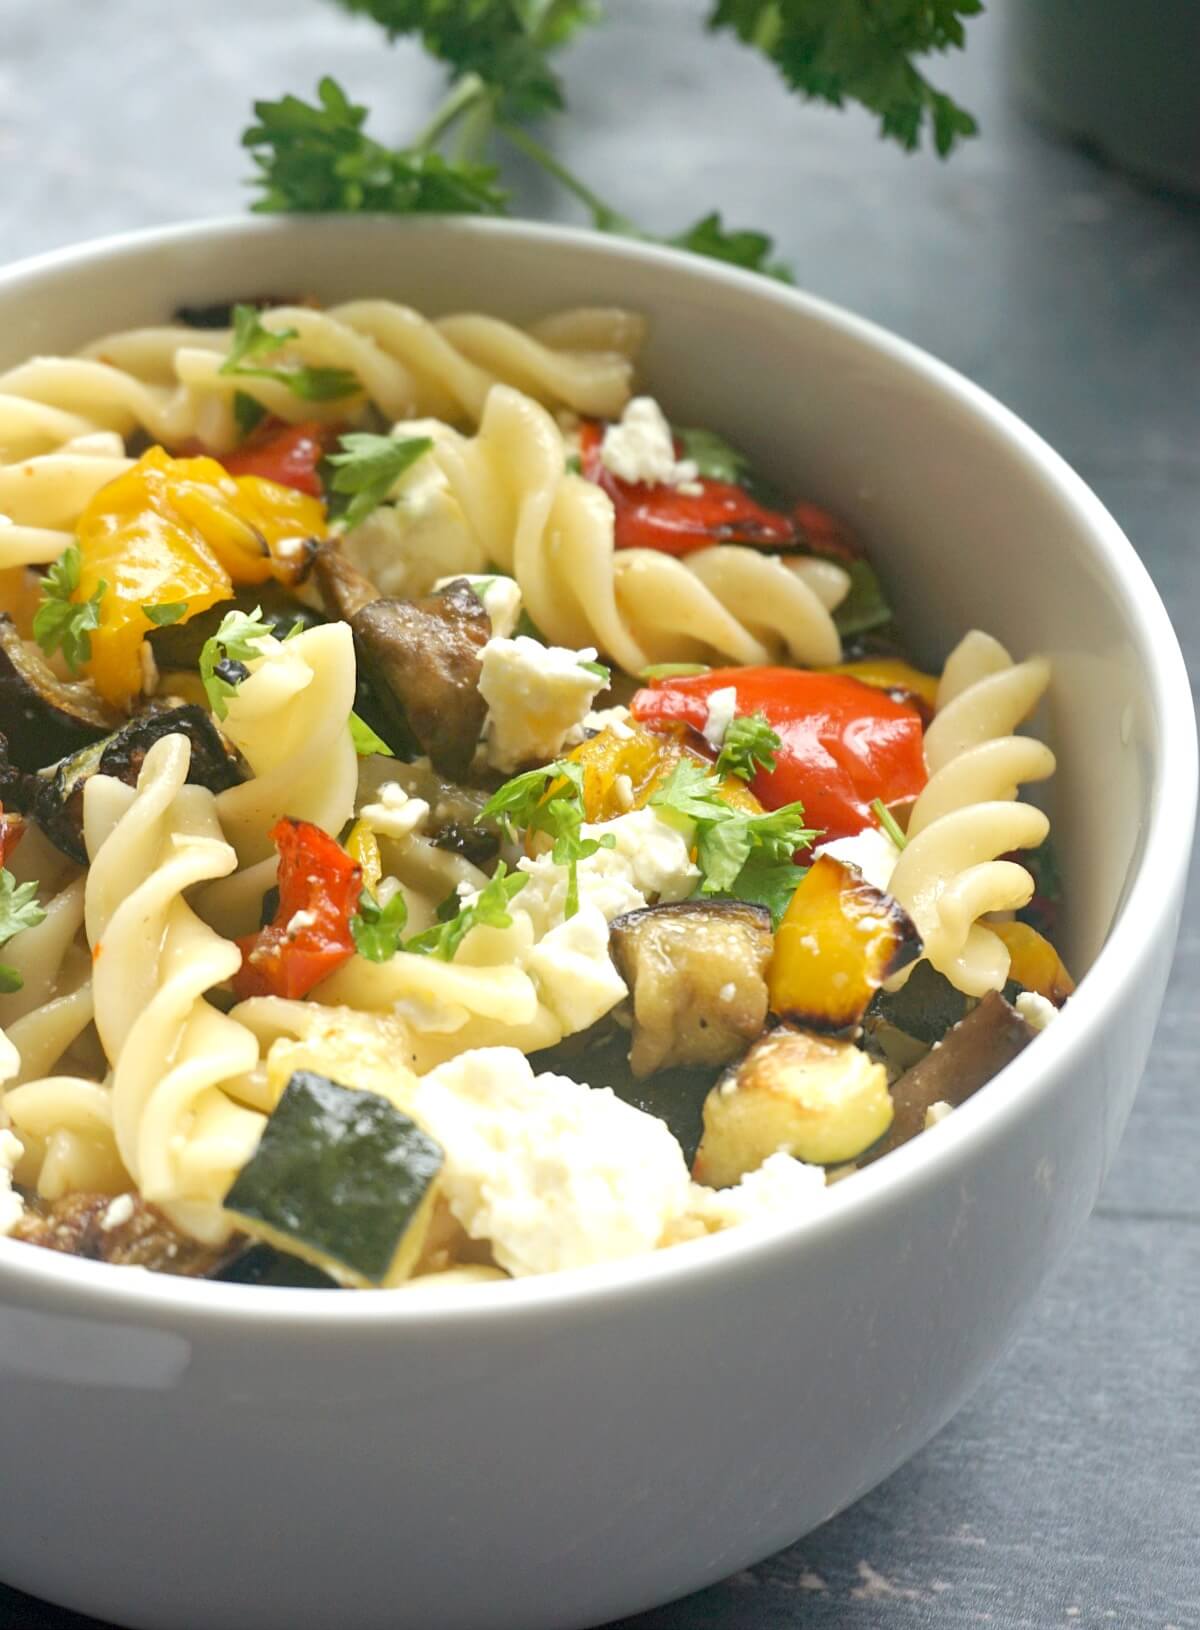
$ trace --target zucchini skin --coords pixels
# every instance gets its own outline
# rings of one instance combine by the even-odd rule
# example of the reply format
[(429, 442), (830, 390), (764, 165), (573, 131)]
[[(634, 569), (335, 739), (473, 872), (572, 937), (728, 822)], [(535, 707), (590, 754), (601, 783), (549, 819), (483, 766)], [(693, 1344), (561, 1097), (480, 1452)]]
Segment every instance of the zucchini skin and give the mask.
[(295, 1070), (265, 1128), (257, 1150), (237, 1176), (223, 1203), (248, 1233), (302, 1259), (344, 1284), (370, 1288), (398, 1282), (410, 1274), (424, 1239), (443, 1161), (441, 1146), (391, 1103), (374, 1093), (348, 1088), (312, 1071)]

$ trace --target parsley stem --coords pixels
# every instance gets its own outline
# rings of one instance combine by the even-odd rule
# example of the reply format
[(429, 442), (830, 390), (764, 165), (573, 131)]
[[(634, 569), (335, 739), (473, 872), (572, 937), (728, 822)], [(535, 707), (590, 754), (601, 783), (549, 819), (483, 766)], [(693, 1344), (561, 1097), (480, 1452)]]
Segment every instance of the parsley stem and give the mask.
[(871, 808), (875, 813), (883, 830), (900, 851), (904, 849), (908, 841), (905, 834), (879, 797), (872, 801)]
[(482, 161), (494, 124), (495, 106), (493, 97), (489, 94), (471, 106), (461, 124), (454, 152), (454, 161), (459, 164), (474, 164)]
[(463, 114), (488, 96), (487, 88), (476, 73), (468, 73), (456, 82), (429, 122), (415, 139), (413, 146), (422, 151), (429, 151), (449, 127)]
[(597, 225), (610, 227), (624, 219), (560, 162), (545, 146), (519, 127), (506, 123), (497, 127), (508, 141), (550, 174), (591, 212)]

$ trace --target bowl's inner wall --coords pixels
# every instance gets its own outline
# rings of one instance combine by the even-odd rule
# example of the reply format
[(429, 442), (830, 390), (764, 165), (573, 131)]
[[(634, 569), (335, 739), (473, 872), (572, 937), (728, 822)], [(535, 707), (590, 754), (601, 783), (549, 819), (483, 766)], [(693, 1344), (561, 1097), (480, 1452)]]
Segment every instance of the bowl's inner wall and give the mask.
[(937, 664), (965, 629), (980, 625), (1020, 656), (1045, 651), (1056, 670), (1044, 731), (1060, 758), (1048, 801), (1069, 904), (1064, 952), (1078, 971), (1095, 957), (1123, 898), (1157, 777), (1155, 721), (1138, 629), (1077, 492), (1064, 490), (1026, 433), (976, 400), (964, 400), (939, 372), (822, 309), (800, 309), (771, 285), (715, 280), (706, 267), (627, 257), (628, 249), (514, 234), (490, 235), (469, 224), (441, 222), (432, 231), (391, 222), (306, 220), (182, 233), (162, 243), (94, 250), (66, 265), (0, 276), (0, 369), (40, 352), (65, 352), (114, 329), (163, 322), (178, 302), (200, 303), (270, 291), (314, 295), (324, 302), (371, 296), (391, 296), (433, 316), (470, 307), (521, 320), (575, 304), (631, 306), (651, 318), (641, 377), (675, 419), (716, 428), (746, 447), (781, 485), (843, 513), (867, 540), (921, 659)]

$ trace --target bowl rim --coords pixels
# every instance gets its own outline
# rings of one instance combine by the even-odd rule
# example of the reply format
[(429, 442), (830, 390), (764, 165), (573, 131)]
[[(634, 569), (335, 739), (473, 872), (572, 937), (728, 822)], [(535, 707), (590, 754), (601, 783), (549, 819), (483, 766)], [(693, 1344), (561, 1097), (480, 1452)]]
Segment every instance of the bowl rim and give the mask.
[(12, 288), (64, 270), (214, 238), (407, 233), (477, 241), (495, 237), (542, 249), (569, 247), (606, 263), (646, 264), (685, 282), (722, 285), (779, 312), (824, 326), (936, 389), (1049, 483), (1076, 514), (1108, 579), (1121, 581), (1156, 728), (1157, 769), (1149, 794), (1141, 851), (1103, 946), (1070, 1002), (1033, 1049), (1001, 1071), (1005, 1087), (972, 1096), (929, 1137), (919, 1137), (825, 1195), (820, 1207), (797, 1218), (758, 1222), (643, 1256), (511, 1281), (330, 1296), (312, 1290), (185, 1280), (142, 1272), (127, 1273), (0, 1238), (0, 1289), (35, 1298), (56, 1295), (107, 1320), (126, 1318), (199, 1326), (226, 1323), (245, 1331), (287, 1327), (311, 1336), (353, 1326), (358, 1334), (427, 1323), (438, 1329), (476, 1320), (550, 1319), (598, 1310), (615, 1300), (658, 1295), (666, 1289), (696, 1292), (728, 1272), (749, 1271), (825, 1242), (839, 1228), (868, 1227), (896, 1202), (930, 1189), (1050, 1094), (1084, 1049), (1094, 1026), (1133, 992), (1162, 932), (1174, 932), (1169, 905), (1181, 892), (1191, 853), (1197, 794), (1196, 720), (1184, 657), (1162, 600), (1124, 531), (1080, 476), (1033, 429), (986, 391), (922, 348), (836, 304), (749, 271), (671, 249), (555, 224), (464, 216), (247, 216), (218, 217), (116, 234), (39, 254), (0, 268), (0, 302)]

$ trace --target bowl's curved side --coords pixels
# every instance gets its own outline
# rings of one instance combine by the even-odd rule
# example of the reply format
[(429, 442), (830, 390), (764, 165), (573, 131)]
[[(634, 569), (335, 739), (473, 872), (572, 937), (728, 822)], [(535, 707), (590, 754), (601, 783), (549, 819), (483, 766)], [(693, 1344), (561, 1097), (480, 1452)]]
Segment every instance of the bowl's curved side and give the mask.
[(797, 470), (816, 498), (839, 503), (873, 542), (903, 611), (932, 654), (976, 620), (1021, 650), (1048, 649), (1059, 676), (1049, 725), (1062, 762), (1055, 811), (1076, 918), (1072, 954), (1092, 967), (1074, 1001), (1034, 1050), (932, 1134), (830, 1193), (827, 1213), (802, 1229), (749, 1230), (634, 1264), (454, 1296), (434, 1311), (417, 1293), (346, 1298), (146, 1282), (0, 1244), (0, 1369), (6, 1397), (6, 1454), (23, 1474), (0, 1501), (0, 1573), (25, 1588), (126, 1622), (161, 1627), (328, 1624), (552, 1627), (593, 1623), (715, 1579), (786, 1543), (870, 1487), (935, 1431), (977, 1383), (1091, 1205), (1132, 1100), (1169, 970), (1195, 806), (1196, 738), (1182, 661), (1159, 600), (1111, 517), (1037, 437), (963, 380), (867, 323), (736, 272), (575, 233), (498, 223), (236, 222), (150, 234), (0, 273), (0, 365), (34, 348), (63, 349), (105, 329), (162, 317), (174, 298), (207, 299), (304, 280), (323, 299), (378, 291), (439, 311), (473, 303), (522, 317), (570, 302), (625, 301), (653, 317), (646, 373), (655, 390), (744, 441), (781, 477)]

